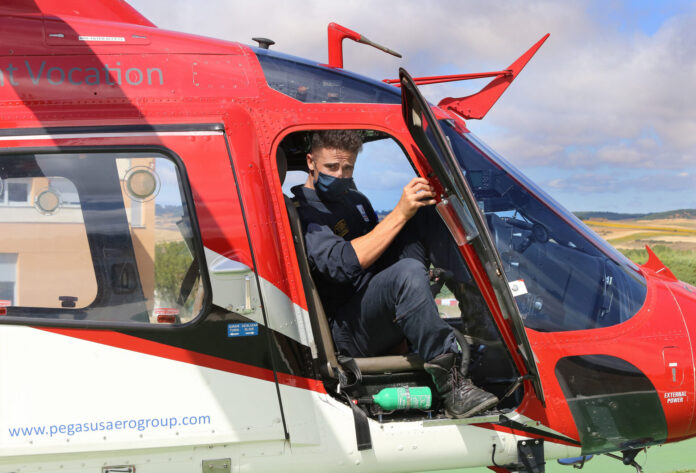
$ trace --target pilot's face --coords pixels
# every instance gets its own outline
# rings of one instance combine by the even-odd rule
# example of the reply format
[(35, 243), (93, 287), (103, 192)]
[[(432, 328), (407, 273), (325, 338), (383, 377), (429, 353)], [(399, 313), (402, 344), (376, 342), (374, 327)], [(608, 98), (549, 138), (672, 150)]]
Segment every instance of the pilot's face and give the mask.
[(310, 178), (307, 182), (312, 181), (312, 185), (308, 186), (313, 188), (313, 180), (318, 179), (318, 173), (323, 173), (338, 178), (351, 178), (353, 174), (355, 164), (357, 157), (357, 153), (341, 149), (323, 148), (318, 148), (307, 154), (307, 165), (310, 171)]

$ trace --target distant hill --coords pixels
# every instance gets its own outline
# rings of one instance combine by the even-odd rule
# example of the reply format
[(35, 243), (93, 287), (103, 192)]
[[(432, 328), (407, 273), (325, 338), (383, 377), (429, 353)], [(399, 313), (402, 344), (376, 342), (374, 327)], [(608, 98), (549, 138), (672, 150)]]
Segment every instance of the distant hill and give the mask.
[(696, 218), (696, 209), (679, 209), (677, 210), (669, 211), (652, 213), (648, 214), (644, 219), (652, 220), (655, 219), (682, 218), (687, 219)]
[(182, 214), (182, 209), (180, 205), (163, 205), (157, 204), (155, 208), (155, 212), (157, 216), (169, 214), (180, 215)]
[(618, 213), (612, 212), (586, 211), (574, 212), (575, 215), (582, 220), (603, 219), (612, 221), (613, 220), (639, 219), (646, 220), (652, 220), (678, 218), (696, 219), (696, 209), (679, 209), (670, 211), (647, 213)]

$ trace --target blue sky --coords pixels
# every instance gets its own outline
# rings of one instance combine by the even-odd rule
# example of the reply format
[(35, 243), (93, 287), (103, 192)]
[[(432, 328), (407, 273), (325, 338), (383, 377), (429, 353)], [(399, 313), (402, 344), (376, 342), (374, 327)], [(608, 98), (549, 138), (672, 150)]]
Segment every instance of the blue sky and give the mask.
[[(503, 69), (548, 31), (551, 37), (483, 121), (468, 121), (469, 128), (569, 209), (632, 212), (658, 211), (696, 206), (696, 3), (681, 1), (588, 1), (558, 2), (547, 0), (492, 2), (446, 0), (435, 2), (412, 1), (389, 2), (309, 0), (301, 3), (286, 1), (245, 2), (226, 0), (131, 0), (131, 4), (160, 27), (248, 43), (253, 35), (274, 38), (277, 50), (326, 62), (326, 25), (333, 20), (405, 55), (399, 60), (371, 48), (345, 42), (345, 68), (379, 79), (397, 76), (398, 67), (405, 67), (413, 76)], [(467, 95), (486, 83), (480, 82), (425, 86), (421, 91), (434, 103), (445, 97)]]

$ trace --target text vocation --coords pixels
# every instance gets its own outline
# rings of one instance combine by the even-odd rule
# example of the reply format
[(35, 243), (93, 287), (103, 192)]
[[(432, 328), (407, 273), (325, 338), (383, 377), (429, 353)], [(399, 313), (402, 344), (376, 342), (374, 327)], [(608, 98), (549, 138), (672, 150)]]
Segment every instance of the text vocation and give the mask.
[(18, 65), (10, 63), (0, 69), (0, 88), (6, 85), (17, 86), (22, 82), (30, 81), (34, 85), (48, 84), (54, 86), (60, 86), (65, 84), (80, 85), (120, 85), (127, 84), (132, 86), (147, 85), (164, 85), (164, 76), (162, 70), (157, 67), (143, 69), (138, 67), (121, 67), (121, 62), (116, 62), (114, 67), (104, 63), (98, 67), (67, 67), (51, 65), (46, 60), (32, 64), (26, 60)]

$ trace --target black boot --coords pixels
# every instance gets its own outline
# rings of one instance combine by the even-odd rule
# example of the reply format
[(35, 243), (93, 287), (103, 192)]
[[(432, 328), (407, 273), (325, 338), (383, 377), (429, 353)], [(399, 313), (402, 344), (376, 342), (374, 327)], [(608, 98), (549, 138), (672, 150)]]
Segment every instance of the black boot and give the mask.
[(446, 411), (451, 416), (457, 418), (465, 418), (476, 414), (496, 405), (499, 401), (496, 396), (477, 387), (460, 371), (455, 362), (457, 357), (456, 353), (444, 353), (425, 363), (424, 368), (432, 377), (438, 392), (443, 399)]

